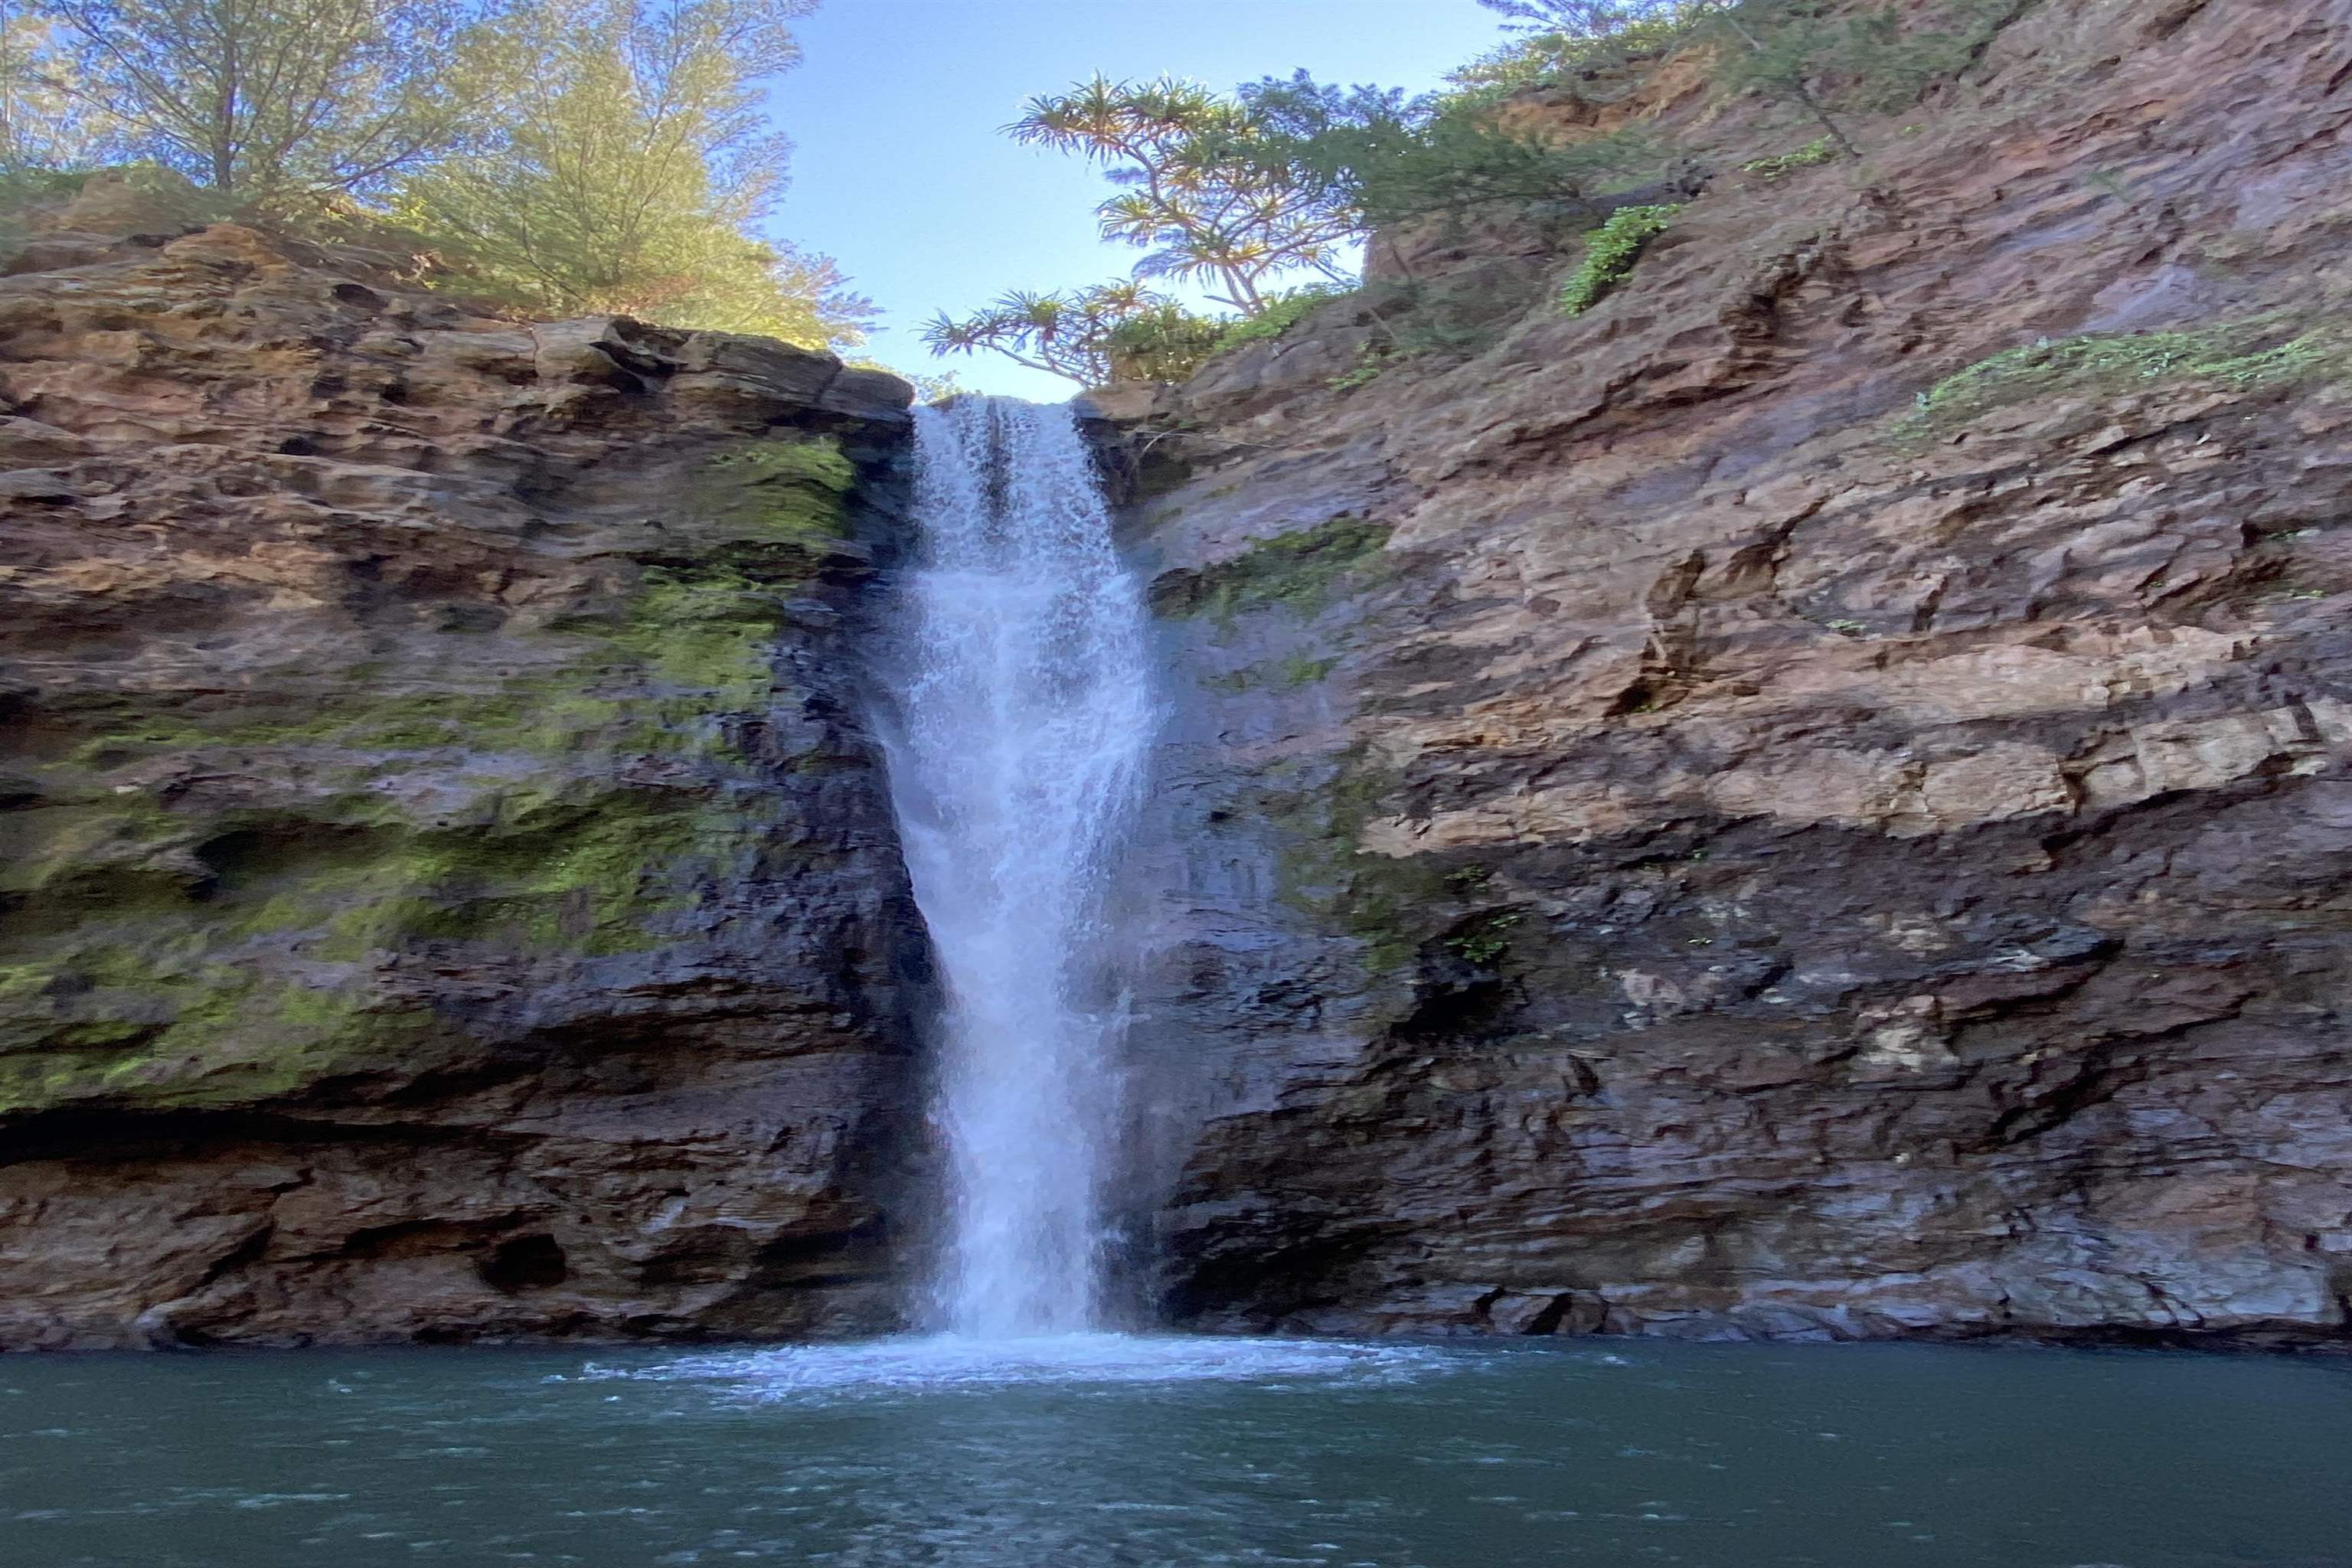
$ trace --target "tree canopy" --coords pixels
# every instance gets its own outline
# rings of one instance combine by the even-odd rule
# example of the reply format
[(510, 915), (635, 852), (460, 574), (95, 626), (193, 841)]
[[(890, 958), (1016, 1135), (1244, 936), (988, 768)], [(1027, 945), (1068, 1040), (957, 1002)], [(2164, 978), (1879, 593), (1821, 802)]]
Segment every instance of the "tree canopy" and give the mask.
[(455, 0), (45, 0), (71, 66), (58, 89), (104, 121), (119, 152), (175, 170), (204, 188), (253, 202), (294, 203), (381, 189), (394, 176), (465, 142), (478, 121), (476, 106), (497, 90), (489, 75), (498, 20)]
[(1019, 363), (1092, 386), (1115, 380), (1118, 364), (1113, 333), (1123, 324), (1166, 313), (1172, 302), (1133, 281), (1120, 280), (1073, 290), (1051, 292), (1007, 291), (982, 310), (960, 321), (941, 311), (922, 328), (923, 340), (935, 355), (993, 351)]
[(1202, 87), (1166, 78), (1146, 82), (1115, 82), (1098, 75), (1062, 94), (1034, 98), (1006, 132), (1017, 141), (1076, 153), (1103, 166), (1119, 192), (1096, 208), (1102, 235), (1148, 251), (1134, 269), (1136, 278), (1199, 282), (1216, 291), (1211, 297), (1247, 315), (1262, 310), (1270, 279), (1303, 268), (1331, 279), (1344, 278), (1343, 249), (1358, 226), (1356, 217), (1327, 192), (1292, 183), (1256, 146), (1260, 129), (1246, 104)]
[(810, 344), (853, 345), (872, 309), (850, 292), (830, 260), (752, 237), (753, 226), (772, 211), (783, 186), (790, 143), (766, 125), (754, 82), (798, 59), (788, 22), (812, 9), (813, 0), (545, 0), (509, 37), (512, 80), (494, 135), (400, 182), (395, 210), (483, 289), (541, 310), (620, 311), (677, 325), (763, 332)]
[(1591, 223), (1602, 216), (1591, 198), (1600, 189), (1637, 176), (1661, 163), (1651, 139), (1636, 130), (1570, 142), (1518, 132), (1500, 121), (1485, 98), (1458, 94), (1425, 94), (1409, 99), (1399, 89), (1318, 83), (1303, 70), (1287, 79), (1268, 78), (1240, 91), (1258, 127), (1257, 148), (1291, 182), (1321, 189), (1364, 230), (1468, 212), (1496, 203)]
[(88, 166), (107, 154), (104, 121), (87, 103), (79, 89), (79, 75), (58, 21), (10, 0), (0, 0), (0, 178), (56, 174)]
[(833, 261), (762, 234), (784, 184), (790, 144), (766, 121), (759, 84), (799, 59), (791, 26), (816, 0), (0, 0), (0, 195), (35, 195), (101, 163), (124, 163), (198, 186), (213, 212), (286, 225), (368, 226), (430, 252), (433, 281), (539, 312), (623, 312), (664, 324), (769, 333), (809, 346), (853, 346), (873, 308), (848, 289)]

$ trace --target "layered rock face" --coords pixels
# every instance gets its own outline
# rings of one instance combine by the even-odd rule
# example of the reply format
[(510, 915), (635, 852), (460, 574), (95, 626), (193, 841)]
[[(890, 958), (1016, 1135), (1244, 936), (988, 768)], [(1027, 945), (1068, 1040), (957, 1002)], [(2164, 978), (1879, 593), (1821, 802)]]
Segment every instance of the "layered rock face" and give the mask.
[[(1856, 127), (1865, 161), (1738, 165), (1815, 135), (1748, 103), (1721, 114), (1671, 72), (1645, 103), (1531, 100), (1516, 111), (1577, 126), (1648, 111), (1711, 169), (1620, 288), (1574, 319), (1553, 303), (1576, 249), (1511, 223), (1385, 240), (1367, 291), (1112, 414), (1136, 489), (1124, 537), (1152, 581), (1171, 715), (1149, 822), (1118, 897), (1140, 946), (1129, 1200), (1174, 1319), (1212, 1329), (1801, 1335), (2019, 1332), (2339, 1342), (2352, 1296), (2352, 330), (2344, 325), (2352, 7), (2321, 1), (2043, 0), (1913, 117)], [(758, 341), (597, 321), (522, 326), (404, 287), (369, 259), (225, 226), (138, 233), (100, 191), (17, 250), (0, 302), (0, 1347), (857, 1332), (895, 1324), (929, 1195), (919, 1044), (933, 986), (861, 700), (859, 631), (904, 529), (904, 385)]]
[(1176, 1315), (1214, 1328), (1832, 1335), (2015, 1331), (2315, 1342), (2345, 1336), (2352, 1289), (2352, 335), (2342, 317), (2352, 163), (2352, 12), (2342, 5), (2048, 0), (1911, 123), (1868, 126), (1865, 163), (1717, 173), (1600, 306), (1570, 319), (1552, 301), (1574, 253), (1432, 236), (1390, 258), (1390, 281), (1122, 417), (1142, 483), (1128, 528), (1154, 574), (1174, 712), (1136, 917), (1154, 952), (1137, 1037), (1154, 1133), (1139, 1181), (1173, 1184), (1158, 1222)]
[(355, 254), (307, 249), (235, 226), (124, 237), (99, 191), (24, 247), (0, 287), (0, 489), (7, 507), (0, 584), (0, 1347), (847, 1331), (893, 1322), (925, 954), (856, 689), (858, 592), (901, 527), (906, 385), (763, 341), (593, 321), (520, 326), (400, 288)]

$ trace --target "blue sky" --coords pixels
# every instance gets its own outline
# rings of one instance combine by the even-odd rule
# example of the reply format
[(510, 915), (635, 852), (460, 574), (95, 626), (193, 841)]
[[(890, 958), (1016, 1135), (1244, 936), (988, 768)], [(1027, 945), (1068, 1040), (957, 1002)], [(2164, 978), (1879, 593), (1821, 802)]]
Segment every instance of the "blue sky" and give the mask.
[(994, 356), (931, 360), (913, 330), (936, 310), (966, 313), (1011, 286), (1052, 289), (1125, 275), (1138, 253), (1097, 240), (1091, 207), (1108, 191), (1097, 172), (1065, 154), (1019, 147), (997, 133), (1027, 98), (1101, 71), (1115, 78), (1175, 74), (1223, 88), (1304, 67), (1324, 79), (1423, 89), (1503, 38), (1499, 17), (1469, 0), (828, 0), (796, 26), (806, 58), (772, 89), (772, 111), (796, 143), (791, 187), (770, 228), (778, 236), (835, 257), (856, 286), (887, 313), (867, 352), (898, 368), (932, 374), (952, 367), (967, 387), (1046, 399), (1066, 397), (1071, 384)]

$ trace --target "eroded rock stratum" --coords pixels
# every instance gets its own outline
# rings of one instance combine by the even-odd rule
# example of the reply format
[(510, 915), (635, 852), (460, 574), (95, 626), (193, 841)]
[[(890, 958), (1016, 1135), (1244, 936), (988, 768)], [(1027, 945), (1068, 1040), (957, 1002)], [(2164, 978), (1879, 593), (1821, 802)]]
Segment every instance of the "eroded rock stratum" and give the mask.
[(364, 256), (298, 247), (236, 226), (137, 236), (78, 232), (67, 212), (0, 279), (0, 484), (7, 504), (0, 600), (0, 1346), (843, 1331), (893, 1322), (898, 1285), (888, 1205), (904, 1155), (926, 962), (846, 649), (875, 552), (898, 538), (905, 384), (766, 342), (590, 320), (534, 327), (479, 319), (374, 273)]
[[(1844, 1334), (2023, 1332), (2340, 1342), (2352, 1294), (2352, 403), (2347, 396), (2352, 9), (2339, 1), (2042, 0), (1912, 116), (1858, 128), (1866, 160), (1740, 171), (1814, 132), (1673, 97), (1650, 105), (1694, 153), (1684, 207), (1616, 292), (1571, 320), (1552, 300), (1576, 254), (1508, 226), (1384, 241), (1370, 289), (1174, 388), (1105, 402), (1138, 486), (1122, 535), (1151, 579), (1171, 710), (1148, 829), (1122, 874), (1119, 914), (1139, 941), (1130, 1215), (1174, 1320), (1223, 1330)], [(899, 1321), (926, 1214), (921, 1028), (933, 987), (857, 686), (877, 585), (903, 542), (904, 386), (757, 341), (592, 321), (528, 328), (408, 289), (366, 259), (225, 227), (136, 235), (94, 213), (35, 237), (0, 286), (0, 1346), (870, 1331)], [(1523, 106), (1572, 126), (1612, 113), (1568, 93)]]
[[(2352, 913), (2352, 441), (2345, 258), (2352, 222), (2352, 9), (2077, 0), (2037, 5), (1927, 111), (1873, 130), (1867, 162), (1746, 175), (1724, 160), (1616, 294), (1572, 320), (1550, 300), (1570, 257), (1438, 236), (1397, 256), (1386, 284), (1127, 415), (1143, 483), (1129, 531), (1155, 571), (1177, 708), (1141, 911), (1158, 954), (1143, 1033), (1160, 1129), (1146, 1174), (1177, 1184), (1160, 1222), (1177, 1313), (1213, 1327), (1694, 1333), (2140, 1332), (2323, 1341), (2344, 1335), (2352, 1285), (2352, 1099), (2347, 920)], [(1447, 293), (1476, 351), (1378, 357)]]

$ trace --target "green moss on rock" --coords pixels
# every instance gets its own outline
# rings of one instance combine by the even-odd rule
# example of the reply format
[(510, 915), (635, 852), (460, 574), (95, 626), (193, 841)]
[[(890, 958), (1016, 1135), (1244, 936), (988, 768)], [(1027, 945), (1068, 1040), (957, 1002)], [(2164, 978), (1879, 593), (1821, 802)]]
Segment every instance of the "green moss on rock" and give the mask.
[(779, 437), (734, 446), (704, 464), (648, 556), (602, 564), (572, 618), (531, 626), (494, 655), (470, 635), (440, 664), (414, 656), (166, 700), (142, 693), (68, 694), (44, 710), (12, 767), (25, 775), (14, 809), (0, 813), (0, 1118), (75, 1105), (191, 1106), (291, 1096), (344, 1074), (411, 1071), (457, 1028), (412, 1002), (399, 965), (431, 960), (520, 978), (692, 938), (703, 887), (758, 876), (777, 845), (772, 783), (735, 749), (745, 724), (774, 701), (774, 645), (789, 603), (841, 549), (856, 474), (831, 438)]
[(698, 521), (739, 539), (795, 546), (821, 555), (846, 532), (846, 503), (856, 479), (855, 468), (831, 437), (796, 438), (782, 437), (744, 442), (711, 458), (701, 468), (687, 496), (688, 510)]
[(1207, 616), (1225, 624), (1243, 615), (1280, 608), (1308, 617), (1321, 611), (1342, 583), (1366, 575), (1391, 534), (1390, 525), (1344, 514), (1310, 528), (1261, 539), (1233, 559), (1196, 570), (1179, 570), (1163, 574), (1151, 584), (1151, 605), (1156, 613), (1172, 616)]
[(1367, 852), (1359, 847), (1366, 826), (1391, 809), (1402, 780), (1360, 745), (1329, 759), (1328, 774), (1307, 787), (1270, 787), (1255, 798), (1255, 814), (1277, 832), (1278, 899), (1319, 923), (1351, 935), (1361, 943), (1365, 967), (1374, 974), (1391, 973), (1409, 964), (1419, 951), (1462, 907), (1466, 890), (1448, 879), (1448, 867), (1433, 857), (1391, 857)]

